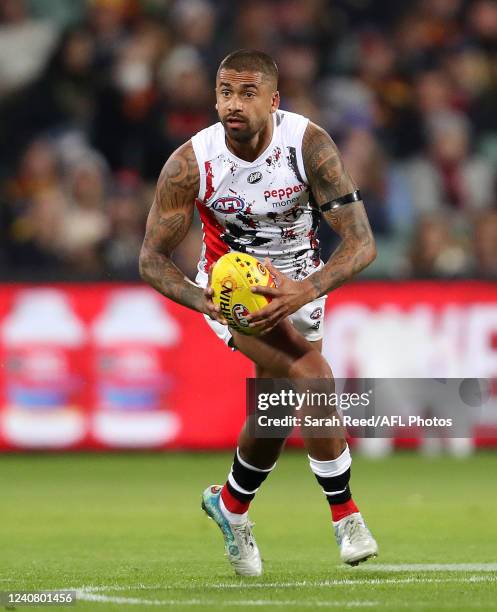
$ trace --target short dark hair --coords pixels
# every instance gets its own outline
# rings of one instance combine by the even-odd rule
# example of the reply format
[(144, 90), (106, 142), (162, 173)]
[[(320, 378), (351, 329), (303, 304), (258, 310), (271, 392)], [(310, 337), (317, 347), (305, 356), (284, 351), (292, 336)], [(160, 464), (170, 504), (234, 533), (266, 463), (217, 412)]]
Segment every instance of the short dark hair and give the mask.
[(231, 53), (223, 59), (218, 69), (217, 76), (222, 69), (231, 69), (237, 72), (248, 71), (259, 72), (269, 79), (274, 81), (276, 87), (278, 82), (278, 68), (272, 57), (262, 51), (246, 49), (241, 49)]

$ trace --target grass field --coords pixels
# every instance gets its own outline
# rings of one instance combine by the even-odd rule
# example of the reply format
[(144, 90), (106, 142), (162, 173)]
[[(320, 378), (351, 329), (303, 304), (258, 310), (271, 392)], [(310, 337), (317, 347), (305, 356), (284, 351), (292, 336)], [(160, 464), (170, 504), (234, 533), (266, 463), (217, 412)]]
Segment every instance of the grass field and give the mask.
[(200, 510), (200, 494), (209, 483), (223, 483), (232, 455), (225, 454), (0, 456), (0, 590), (78, 589), (79, 601), (74, 609), (98, 611), (132, 609), (217, 610), (272, 609), (301, 610), (316, 608), (388, 610), (497, 610), (497, 454), (480, 454), (468, 460), (424, 459), (409, 453), (373, 462), (358, 458), (354, 460), (352, 487), (356, 499), (380, 546), (380, 558), (357, 568), (340, 567), (325, 500), (310, 472), (303, 452), (286, 453), (260, 492), (250, 514), (256, 524), (255, 533), (266, 566), (263, 578), (242, 579), (235, 577), (223, 556), (221, 535), (216, 526)]

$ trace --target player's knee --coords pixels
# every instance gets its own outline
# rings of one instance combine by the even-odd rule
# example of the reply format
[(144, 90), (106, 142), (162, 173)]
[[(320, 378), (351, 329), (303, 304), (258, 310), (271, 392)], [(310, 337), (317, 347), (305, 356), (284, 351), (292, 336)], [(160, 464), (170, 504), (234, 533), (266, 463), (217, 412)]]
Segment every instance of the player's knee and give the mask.
[(332, 379), (333, 375), (330, 366), (321, 354), (316, 350), (311, 350), (302, 357), (296, 360), (290, 368), (289, 377), (294, 378), (321, 379)]

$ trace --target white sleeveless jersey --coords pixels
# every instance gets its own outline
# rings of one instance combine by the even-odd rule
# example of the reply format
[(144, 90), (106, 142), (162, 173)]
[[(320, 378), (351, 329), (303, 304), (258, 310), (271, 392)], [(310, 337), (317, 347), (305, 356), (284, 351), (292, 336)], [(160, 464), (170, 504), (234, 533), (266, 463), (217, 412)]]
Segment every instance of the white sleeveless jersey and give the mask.
[(262, 261), (267, 256), (276, 267), (296, 280), (304, 278), (321, 266), (317, 233), (320, 217), (318, 208), (310, 202), (310, 190), (305, 172), (302, 156), (302, 139), (309, 120), (292, 112), (278, 111), (273, 114), (273, 137), (267, 149), (253, 162), (242, 160), (229, 151), (225, 142), (225, 132), (222, 123), (217, 123), (201, 131), (191, 138), (200, 171), (200, 186), (197, 203), (203, 226), (203, 246), (199, 269), (203, 273), (226, 252), (235, 251), (251, 254)]

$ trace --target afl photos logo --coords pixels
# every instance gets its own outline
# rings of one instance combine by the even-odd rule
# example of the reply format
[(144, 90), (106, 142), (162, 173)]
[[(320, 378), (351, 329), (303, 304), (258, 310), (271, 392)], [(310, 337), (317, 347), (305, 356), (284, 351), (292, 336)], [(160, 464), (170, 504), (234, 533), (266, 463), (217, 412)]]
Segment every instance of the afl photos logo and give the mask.
[(248, 176), (247, 181), (250, 184), (254, 184), (260, 182), (262, 178), (262, 173), (257, 171), (252, 173)]

